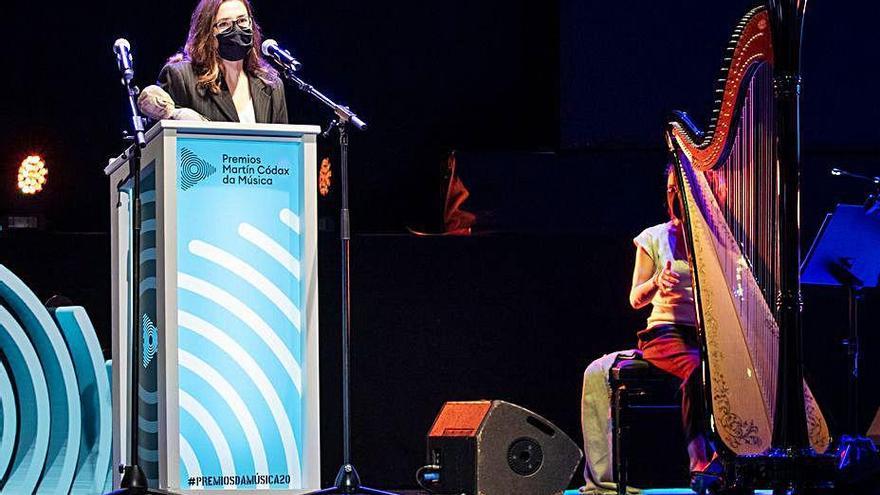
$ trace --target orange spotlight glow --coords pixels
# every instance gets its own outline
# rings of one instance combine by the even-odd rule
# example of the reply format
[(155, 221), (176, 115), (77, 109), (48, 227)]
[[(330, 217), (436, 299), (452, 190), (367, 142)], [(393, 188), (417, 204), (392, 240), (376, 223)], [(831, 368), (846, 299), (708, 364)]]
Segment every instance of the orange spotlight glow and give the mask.
[(33, 195), (40, 192), (47, 181), (48, 170), (45, 163), (41, 157), (37, 155), (32, 155), (23, 160), (18, 172), (17, 185), (22, 194)]
[(324, 158), (321, 164), (319, 178), (319, 191), (321, 196), (324, 197), (328, 196), (332, 182), (332, 175), (331, 164), (329, 158)]

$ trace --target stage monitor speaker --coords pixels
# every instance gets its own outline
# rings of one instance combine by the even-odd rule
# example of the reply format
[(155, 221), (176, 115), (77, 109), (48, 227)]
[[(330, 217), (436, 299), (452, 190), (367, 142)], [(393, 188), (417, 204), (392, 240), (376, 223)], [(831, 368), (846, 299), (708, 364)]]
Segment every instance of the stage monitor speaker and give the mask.
[(418, 478), (421, 485), (433, 493), (442, 494), (491, 495), (551, 495), (562, 494), (571, 480), (582, 458), (582, 452), (574, 441), (544, 418), (516, 405), (497, 401), (446, 402), (430, 430), (427, 441), (428, 465), (420, 470)]

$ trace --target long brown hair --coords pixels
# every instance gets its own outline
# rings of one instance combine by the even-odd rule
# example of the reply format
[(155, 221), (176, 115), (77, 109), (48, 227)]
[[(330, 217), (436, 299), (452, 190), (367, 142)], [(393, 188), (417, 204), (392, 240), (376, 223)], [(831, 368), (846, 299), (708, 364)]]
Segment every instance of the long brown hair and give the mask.
[[(200, 0), (192, 15), (189, 31), (183, 52), (171, 57), (170, 62), (189, 60), (193, 67), (198, 78), (197, 88), (216, 94), (220, 93), (221, 68), (220, 57), (218, 53), (218, 43), (214, 30), (215, 18), (220, 7), (224, 2), (233, 0)], [(253, 46), (244, 60), (244, 70), (249, 75), (258, 77), (267, 83), (271, 83), (278, 80), (278, 73), (262, 56), (259, 51), (262, 41), (262, 32), (254, 18), (252, 5), (249, 0), (238, 0), (244, 4), (252, 21), (252, 28), (254, 33)]]

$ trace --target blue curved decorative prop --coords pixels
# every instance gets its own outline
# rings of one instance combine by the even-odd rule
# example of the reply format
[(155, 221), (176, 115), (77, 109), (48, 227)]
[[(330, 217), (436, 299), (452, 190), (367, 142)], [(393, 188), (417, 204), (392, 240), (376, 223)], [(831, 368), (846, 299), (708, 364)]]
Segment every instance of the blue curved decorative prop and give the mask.
[[(100, 493), (108, 493), (112, 491), (113, 485), (114, 473), (112, 459), (112, 454), (111, 457), (111, 461), (108, 467), (104, 488)], [(113, 382), (112, 375), (113, 377), (112, 360), (106, 360), (104, 365), (107, 381), (110, 385), (110, 389), (113, 390)], [(113, 440), (112, 435), (117, 434), (113, 432), (112, 423), (111, 426), (111, 441)], [(110, 406), (112, 414), (112, 401)]]
[(109, 493), (114, 490), (113, 489), (113, 477), (112, 468), (111, 470), (107, 472), (104, 487), (101, 491), (101, 493)]
[(4, 266), (0, 264), (0, 298), (11, 310), (21, 323), (39, 356), (48, 386), (51, 418), (48, 450), (45, 469), (39, 483), (37, 494), (62, 494), (70, 491), (78, 461), (82, 431), (81, 407), (76, 375), (72, 360), (61, 334), (48, 312), (33, 293), (23, 282)]
[(112, 435), (111, 413), (112, 409), (110, 387), (102, 352), (93, 326), (84, 308), (80, 307), (65, 307), (55, 309), (53, 314), (63, 334), (72, 358), (76, 372), (83, 412), (83, 432), (78, 465), (73, 483), (72, 494), (86, 494), (90, 495), (102, 492), (111, 463)]
[(0, 489), (5, 494), (33, 493), (39, 481), (45, 465), (50, 439), (50, 402), (48, 388), (41, 364), (36, 351), (21, 326), (4, 307), (0, 305), (0, 352), (4, 355), (14, 382), (19, 409), (28, 413), (21, 416), (18, 432), (17, 444), (9, 473)]
[(0, 414), (2, 414), (2, 419), (0, 419), (0, 444), (0, 480), (6, 479), (14, 451), (15, 443), (17, 435), (17, 427), (18, 419), (15, 400), (15, 395), (9, 373), (4, 363), (0, 360)]

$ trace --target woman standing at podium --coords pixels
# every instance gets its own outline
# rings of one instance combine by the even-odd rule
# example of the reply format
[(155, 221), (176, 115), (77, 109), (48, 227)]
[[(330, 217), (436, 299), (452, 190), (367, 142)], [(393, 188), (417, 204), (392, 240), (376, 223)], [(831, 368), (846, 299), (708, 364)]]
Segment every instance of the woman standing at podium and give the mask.
[(140, 106), (148, 116), (155, 118), (197, 119), (202, 118), (213, 121), (287, 124), (288, 120), (284, 87), (279, 75), (260, 54), (261, 31), (253, 16), (253, 11), (249, 0), (201, 0), (193, 13), (188, 36), (183, 51), (172, 57), (160, 73), (159, 80), (160, 90), (154, 86), (145, 89), (140, 101)]

